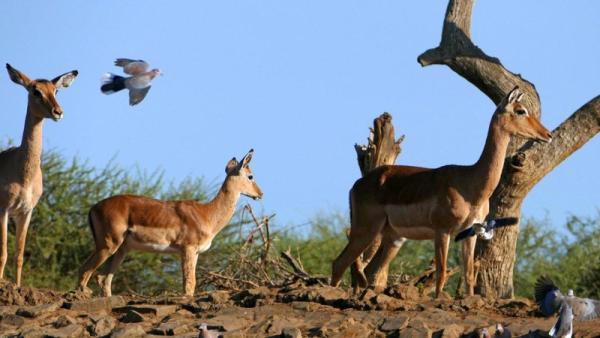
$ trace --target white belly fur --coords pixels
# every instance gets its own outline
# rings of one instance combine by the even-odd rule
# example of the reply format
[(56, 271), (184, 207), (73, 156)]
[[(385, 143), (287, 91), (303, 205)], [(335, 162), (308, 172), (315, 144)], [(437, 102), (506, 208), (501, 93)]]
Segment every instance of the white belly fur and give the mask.
[(179, 252), (178, 248), (172, 246), (168, 243), (146, 243), (140, 242), (135, 240), (135, 238), (131, 238), (128, 243), (128, 245), (131, 249), (148, 252), (159, 253), (177, 253)]

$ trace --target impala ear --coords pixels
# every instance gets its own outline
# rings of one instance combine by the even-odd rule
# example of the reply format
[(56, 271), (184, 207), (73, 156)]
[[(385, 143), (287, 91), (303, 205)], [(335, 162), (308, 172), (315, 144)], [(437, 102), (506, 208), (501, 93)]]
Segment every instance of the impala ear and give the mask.
[(53, 83), (58, 90), (66, 88), (70, 86), (77, 76), (78, 75), (78, 71), (77, 70), (73, 70), (73, 71), (68, 72), (58, 76), (52, 80)]
[(226, 166), (225, 171), (227, 175), (231, 175), (238, 167), (239, 164), (235, 157), (228, 162)]
[(15, 83), (23, 86), (26, 87), (30, 84), (31, 80), (24, 74), (18, 70), (14, 68), (9, 64), (7, 62), (6, 67), (11, 80)]
[(508, 97), (507, 102), (510, 103), (519, 102), (523, 96), (523, 91), (522, 93), (518, 86), (515, 86), (510, 92), (508, 95)]
[(252, 158), (254, 150), (252, 149), (249, 150), (249, 151), (244, 157), (241, 162), (241, 166), (243, 167), (247, 167)]

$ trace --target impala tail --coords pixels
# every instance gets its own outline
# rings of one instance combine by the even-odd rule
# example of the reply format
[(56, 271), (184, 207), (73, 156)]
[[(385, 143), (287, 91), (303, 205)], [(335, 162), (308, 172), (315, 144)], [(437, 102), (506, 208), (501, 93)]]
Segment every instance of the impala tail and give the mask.
[(107, 73), (102, 76), (101, 80), (102, 86), (101, 84), (101, 89), (102, 93), (107, 94), (111, 94), (119, 91), (125, 89), (125, 78), (111, 73)]

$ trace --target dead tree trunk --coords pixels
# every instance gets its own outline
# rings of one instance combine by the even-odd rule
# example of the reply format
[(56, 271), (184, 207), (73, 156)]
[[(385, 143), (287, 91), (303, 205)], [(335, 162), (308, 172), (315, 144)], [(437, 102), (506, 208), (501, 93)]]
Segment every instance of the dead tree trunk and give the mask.
[[(552, 132), (553, 140), (551, 144), (538, 144), (514, 138), (508, 149), (502, 178), (490, 201), (490, 212), (487, 218), (496, 218), (512, 216), (520, 217), (522, 202), (530, 190), (547, 174), (600, 131), (600, 96), (597, 96), (576, 111)], [(435, 48), (428, 50), (418, 57), (418, 62), (423, 66), (435, 64), (446, 65), (459, 75), (474, 85), (490, 98), (496, 105), (516, 84), (527, 94), (524, 102), (530, 113), (540, 115), (540, 103), (539, 96), (534, 86), (522, 77), (507, 70), (498, 59), (487, 55), (471, 41), (470, 27), (474, 0), (450, 0), (447, 8), (440, 45)], [(512, 298), (514, 294), (513, 285), (513, 273), (519, 226), (501, 228), (490, 242), (478, 241), (476, 249), (476, 257), (480, 262), (476, 292), (489, 297)]]
[[(367, 145), (361, 145), (355, 144), (355, 148), (358, 162), (362, 176), (373, 169), (382, 165), (389, 165), (394, 164), (401, 151), (400, 143), (404, 140), (404, 134), (396, 140), (394, 128), (392, 122), (392, 117), (389, 113), (385, 112), (374, 120), (372, 129), (371, 127)], [(362, 269), (374, 255), (379, 247), (381, 242), (381, 238), (379, 235), (374, 242), (364, 252), (360, 259)], [(354, 266), (351, 266), (352, 286), (356, 286), (356, 272)]]

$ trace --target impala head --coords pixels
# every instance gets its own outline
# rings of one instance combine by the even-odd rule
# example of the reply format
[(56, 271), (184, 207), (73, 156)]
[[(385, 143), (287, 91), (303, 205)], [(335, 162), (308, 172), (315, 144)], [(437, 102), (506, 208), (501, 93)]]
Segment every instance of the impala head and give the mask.
[(69, 87), (78, 74), (77, 69), (58, 76), (52, 80), (39, 79), (37, 80), (32, 80), (27, 76), (10, 65), (6, 64), (7, 71), (12, 81), (24, 87), (28, 92), (28, 103), (32, 113), (41, 118), (50, 118), (56, 121), (60, 120), (63, 116), (63, 111), (56, 98), (57, 90)]
[(235, 157), (228, 162), (225, 171), (226, 171), (228, 184), (232, 186), (243, 195), (250, 197), (256, 200), (262, 198), (263, 193), (255, 181), (251, 170), (248, 163), (252, 160), (253, 150), (252, 148), (242, 159), (239, 163)]
[(532, 139), (542, 142), (550, 142), (552, 139), (552, 135), (541, 123), (539, 118), (529, 113), (528, 109), (521, 103), (524, 93), (516, 86), (499, 104), (494, 114), (502, 128), (511, 135), (517, 135), (521, 137)]

